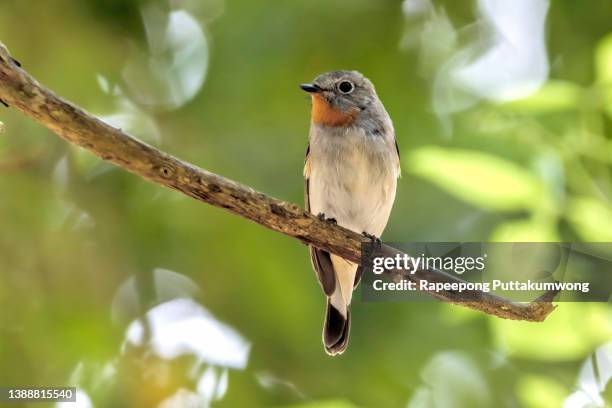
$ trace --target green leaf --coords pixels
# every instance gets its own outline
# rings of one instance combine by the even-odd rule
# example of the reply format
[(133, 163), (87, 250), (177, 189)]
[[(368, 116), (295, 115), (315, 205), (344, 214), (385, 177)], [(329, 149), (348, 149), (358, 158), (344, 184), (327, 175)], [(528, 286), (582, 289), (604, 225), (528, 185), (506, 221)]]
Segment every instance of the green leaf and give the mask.
[(497, 346), (503, 351), (515, 357), (544, 361), (570, 361), (586, 357), (598, 345), (612, 338), (612, 316), (611, 311), (606, 303), (561, 303), (544, 322), (538, 323), (507, 320), (495, 318), (489, 319)]
[(499, 224), (492, 233), (490, 240), (494, 242), (555, 242), (560, 240), (554, 219), (546, 220), (530, 219), (525, 220), (511, 221), (504, 222)]
[(538, 92), (528, 97), (503, 104), (502, 107), (515, 111), (526, 113), (548, 113), (572, 110), (577, 109), (582, 92), (582, 88), (571, 82), (555, 80), (550, 80), (541, 87)]
[(570, 222), (576, 231), (585, 241), (600, 242), (608, 242), (612, 241), (612, 207), (596, 199), (587, 197), (575, 198), (571, 200), (568, 206), (567, 217)]
[(517, 384), (517, 394), (522, 406), (526, 408), (557, 408), (562, 406), (565, 399), (569, 392), (563, 385), (551, 378), (537, 375), (527, 375), (520, 378)]
[(612, 34), (609, 34), (599, 42), (595, 51), (595, 69), (596, 81), (599, 85), (602, 98), (603, 108), (607, 115), (612, 119)]
[(449, 193), (473, 205), (490, 210), (513, 210), (534, 208), (540, 206), (544, 197), (544, 191), (543, 186), (537, 178), (525, 169), (507, 160), (483, 152), (457, 149), (448, 149), (432, 146), (419, 148), (406, 155), (403, 162), (408, 172), (424, 178), (435, 184)]
[(598, 44), (595, 53), (595, 71), (597, 83), (612, 83), (612, 34), (607, 34)]

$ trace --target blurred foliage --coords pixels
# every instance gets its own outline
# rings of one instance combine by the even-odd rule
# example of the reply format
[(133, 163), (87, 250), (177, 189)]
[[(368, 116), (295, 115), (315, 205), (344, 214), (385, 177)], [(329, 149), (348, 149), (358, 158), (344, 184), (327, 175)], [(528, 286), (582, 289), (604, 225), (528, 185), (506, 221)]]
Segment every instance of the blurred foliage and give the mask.
[[(554, 407), (571, 398), (571, 407), (602, 406), (609, 391), (612, 325), (610, 304), (560, 304), (549, 319), (539, 324), (505, 321), (443, 303), (363, 303), (355, 296), (351, 345), (341, 358), (326, 357), (319, 341), (325, 301), (312, 272), (306, 248), (291, 239), (132, 176), (64, 142), (13, 110), (0, 107), (0, 300), (0, 385), (78, 385), (96, 406), (150, 406), (182, 390), (183, 406), (197, 388), (213, 406), (343, 407)], [(170, 153), (282, 199), (302, 203), (302, 166), (308, 131), (309, 101), (296, 86), (324, 71), (341, 68), (359, 69), (372, 79), (394, 122), (403, 159), (395, 208), (384, 238), (389, 241), (612, 241), (612, 2), (551, 0), (546, 27), (550, 71), (548, 80), (531, 95), (502, 103), (473, 100), (463, 110), (440, 116), (432, 106), (435, 75), (458, 46), (472, 39), (476, 9), (454, 1), (295, 0), (291, 2), (238, 0), (106, 1), (53, 0), (46, 2), (4, 1), (0, 3), (0, 38), (27, 70), (60, 95)], [(167, 360), (145, 348), (125, 347), (128, 324), (171, 297), (189, 296), (207, 308), (201, 314), (235, 329), (251, 345), (246, 369), (198, 360), (195, 352)], [(155, 271), (161, 268), (178, 273), (191, 284), (163, 281), (171, 296), (161, 295)], [(129, 301), (117, 301), (126, 281), (138, 288)], [(201, 26), (174, 24), (182, 11)], [(190, 48), (191, 39), (201, 33), (205, 50)], [(187, 89), (172, 86), (175, 74), (182, 80)], [(126, 78), (148, 79), (132, 87)], [(197, 80), (200, 69), (206, 77), (202, 87)], [(407, 15), (422, 4), (426, 11)]]
[(565, 398), (568, 393), (567, 389), (553, 379), (547, 377), (532, 375), (527, 375), (522, 377), (517, 385), (517, 391), (520, 401), (528, 408), (553, 408), (562, 406)]

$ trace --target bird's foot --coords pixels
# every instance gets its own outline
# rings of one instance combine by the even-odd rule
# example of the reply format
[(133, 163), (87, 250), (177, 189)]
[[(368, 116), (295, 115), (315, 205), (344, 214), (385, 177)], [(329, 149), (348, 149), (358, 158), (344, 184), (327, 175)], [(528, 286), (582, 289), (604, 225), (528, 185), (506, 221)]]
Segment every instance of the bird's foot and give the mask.
[(365, 237), (371, 240), (372, 243), (379, 247), (382, 245), (382, 242), (380, 238), (368, 233), (369, 232), (363, 231), (362, 234)]
[(326, 218), (325, 214), (321, 212), (322, 213), (317, 214), (317, 218), (322, 221), (335, 225), (337, 224), (337, 220), (334, 218)]

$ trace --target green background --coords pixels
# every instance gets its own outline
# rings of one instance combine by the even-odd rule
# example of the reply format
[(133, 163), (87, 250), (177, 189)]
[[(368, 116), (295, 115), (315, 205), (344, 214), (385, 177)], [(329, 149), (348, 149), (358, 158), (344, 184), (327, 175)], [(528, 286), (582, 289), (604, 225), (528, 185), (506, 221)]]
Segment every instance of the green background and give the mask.
[[(243, 1), (238, 0), (151, 2), (108, 0), (53, 0), (41, 2), (4, 0), (0, 4), (0, 39), (31, 74), (58, 94), (98, 115), (133, 114), (126, 130), (176, 156), (280, 199), (303, 203), (302, 169), (309, 124), (309, 99), (296, 85), (331, 69), (356, 69), (369, 76), (393, 119), (402, 156), (402, 176), (393, 213), (383, 238), (390, 242), (459, 241), (612, 241), (612, 2), (552, 0), (546, 23), (546, 42), (551, 67), (548, 82), (529, 98), (503, 103), (480, 101), (467, 109), (441, 118), (432, 108), (432, 87), (436, 72), (455, 50), (474, 39), (461, 30), (455, 42), (444, 43), (444, 19), (457, 29), (470, 26), (479, 16), (469, 1), (435, 1), (435, 12), (406, 18), (400, 1), (341, 0)], [(229, 369), (227, 392), (212, 405), (222, 407), (276, 406), (323, 407), (557, 407), (580, 387), (579, 370), (586, 361), (597, 362), (604, 380), (610, 374), (610, 349), (612, 308), (605, 304), (562, 304), (541, 324), (505, 321), (443, 303), (363, 303), (355, 296), (350, 346), (342, 357), (328, 358), (320, 342), (325, 299), (311, 269), (306, 247), (295, 240), (125, 173), (66, 143), (12, 109), (0, 109), (0, 145), (0, 385), (76, 385), (89, 394), (94, 406), (152, 406), (181, 388), (194, 389), (194, 380), (187, 374), (193, 362), (189, 354), (168, 362), (144, 350), (122, 351), (127, 323), (158, 303), (152, 271), (159, 267), (187, 277), (200, 289), (193, 297), (220, 321), (236, 329), (251, 345), (246, 369)], [(122, 74), (127, 63), (146, 64), (148, 46), (140, 10), (154, 7), (163, 13), (184, 8), (203, 28), (208, 45), (206, 78), (201, 90), (176, 107), (161, 106), (155, 98), (139, 99)], [(112, 319), (111, 308), (119, 287), (132, 276), (139, 284), (134, 308), (121, 319)], [(414, 47), (400, 46), (407, 33), (417, 33)], [(110, 376), (102, 374), (109, 363), (115, 369)], [(152, 123), (159, 129), (159, 138), (152, 137)], [(106, 90), (121, 89), (122, 97)]]

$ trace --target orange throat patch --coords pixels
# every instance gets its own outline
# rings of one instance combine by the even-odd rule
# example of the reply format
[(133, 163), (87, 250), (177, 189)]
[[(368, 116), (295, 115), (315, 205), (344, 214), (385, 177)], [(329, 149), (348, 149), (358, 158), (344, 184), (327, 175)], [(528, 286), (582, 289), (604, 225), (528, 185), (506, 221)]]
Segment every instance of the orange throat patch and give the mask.
[(312, 94), (312, 120), (315, 124), (330, 126), (346, 126), (352, 123), (355, 119), (357, 115), (357, 110), (353, 110), (345, 112), (333, 108), (323, 96), (319, 94)]

